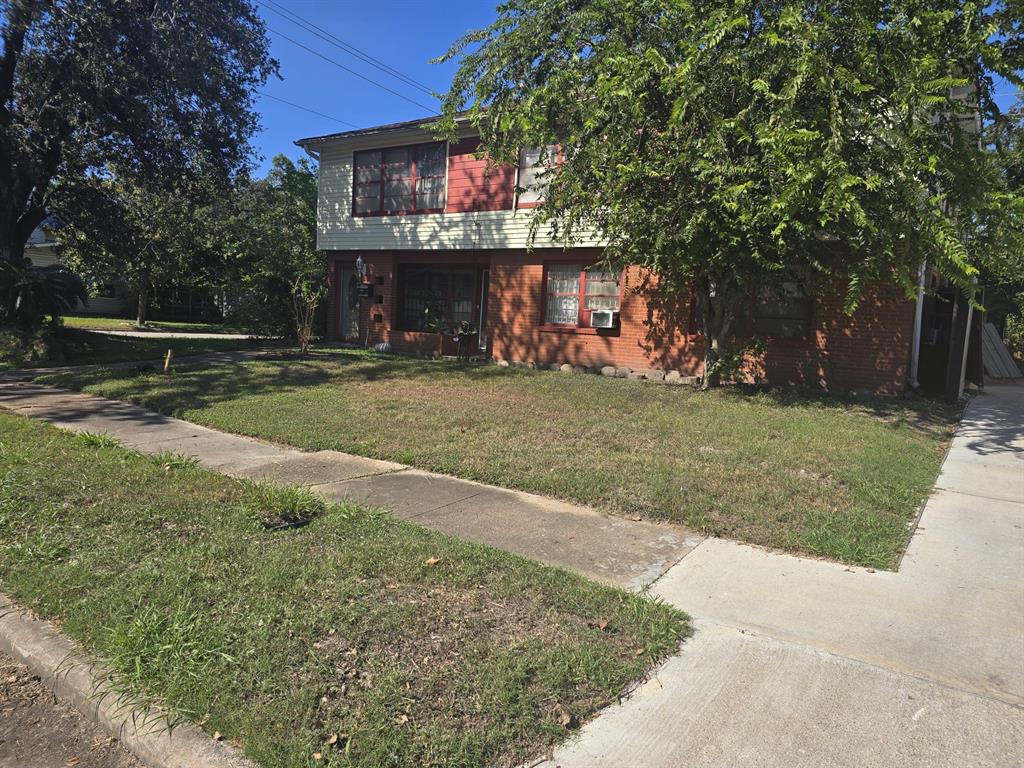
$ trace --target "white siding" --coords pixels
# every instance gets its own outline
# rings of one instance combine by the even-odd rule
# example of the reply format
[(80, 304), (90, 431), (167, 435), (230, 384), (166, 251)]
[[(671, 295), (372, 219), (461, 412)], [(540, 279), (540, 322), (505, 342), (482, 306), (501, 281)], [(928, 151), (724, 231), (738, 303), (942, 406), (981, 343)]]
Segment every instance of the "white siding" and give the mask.
[[(529, 210), (512, 210), (394, 216), (353, 217), (351, 213), (353, 152), (355, 148), (351, 142), (326, 142), (320, 146), (318, 217), (318, 248), (326, 250), (371, 250), (516, 249), (528, 247), (529, 222), (531, 214)], [(549, 247), (562, 245), (542, 229), (533, 244), (537, 247)], [(574, 245), (598, 245), (594, 240)], [(402, 141), (392, 141), (393, 145), (400, 145)]]
[(58, 262), (58, 258), (56, 250), (56, 244), (52, 240), (45, 243), (40, 242), (34, 243), (30, 240), (25, 249), (25, 256), (29, 258), (34, 266), (38, 267), (51, 266)]

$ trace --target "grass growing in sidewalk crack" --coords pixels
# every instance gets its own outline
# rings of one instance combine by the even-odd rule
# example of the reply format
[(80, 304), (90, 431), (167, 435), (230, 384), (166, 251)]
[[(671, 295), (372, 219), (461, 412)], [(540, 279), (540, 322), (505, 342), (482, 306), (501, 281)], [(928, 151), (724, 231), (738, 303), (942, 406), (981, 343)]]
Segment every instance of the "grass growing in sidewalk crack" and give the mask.
[[(21, 417), (0, 413), (0, 589), (49, 618), (115, 669), (120, 685), (238, 743), (265, 766), (421, 766), (514, 765), (555, 743), (673, 650), (690, 629), (685, 616), (669, 606), (484, 546), (461, 542), (355, 505), (310, 506), (304, 493), (229, 479), (187, 463), (143, 456), (105, 442), (81, 438)], [(302, 526), (267, 531), (267, 512), (307, 519)]]

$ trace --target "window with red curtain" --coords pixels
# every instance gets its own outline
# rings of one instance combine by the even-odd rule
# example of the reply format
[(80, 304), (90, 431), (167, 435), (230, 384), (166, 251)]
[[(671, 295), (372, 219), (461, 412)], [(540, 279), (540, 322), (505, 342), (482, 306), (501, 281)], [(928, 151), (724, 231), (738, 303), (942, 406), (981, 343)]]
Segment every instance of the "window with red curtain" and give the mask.
[(441, 212), (444, 208), (447, 152), (443, 142), (354, 152), (353, 216)]

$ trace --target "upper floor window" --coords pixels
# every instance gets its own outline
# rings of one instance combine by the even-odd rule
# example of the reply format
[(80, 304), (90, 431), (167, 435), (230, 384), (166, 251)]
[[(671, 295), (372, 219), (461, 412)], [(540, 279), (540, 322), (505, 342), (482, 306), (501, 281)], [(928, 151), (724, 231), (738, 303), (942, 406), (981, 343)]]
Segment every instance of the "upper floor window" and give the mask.
[(591, 312), (595, 310), (607, 310), (618, 311), (620, 307), (620, 280), (618, 274), (596, 267), (586, 268), (578, 264), (552, 264), (547, 266), (545, 280), (546, 288), (544, 322), (549, 325), (580, 326), (589, 325)]
[(519, 206), (526, 207), (536, 205), (542, 201), (547, 187), (547, 180), (543, 177), (546, 168), (558, 161), (558, 145), (552, 144), (541, 148), (524, 148), (520, 150), (518, 168), (518, 194), (517, 201)]
[(446, 148), (443, 142), (411, 146), (354, 152), (353, 215), (375, 215), (442, 212), (445, 204)]

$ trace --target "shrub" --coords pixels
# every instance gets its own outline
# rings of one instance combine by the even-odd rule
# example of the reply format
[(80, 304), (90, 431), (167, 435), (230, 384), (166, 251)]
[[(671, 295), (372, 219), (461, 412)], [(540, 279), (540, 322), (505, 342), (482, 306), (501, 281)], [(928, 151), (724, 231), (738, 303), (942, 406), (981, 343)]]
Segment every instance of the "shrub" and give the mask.
[(19, 266), (8, 262), (0, 263), (0, 324), (15, 328), (27, 335), (39, 330), (48, 315), (55, 325), (61, 316), (73, 310), (79, 302), (87, 302), (87, 295), (84, 283), (78, 275), (60, 265), (36, 267), (26, 260), (25, 264)]

